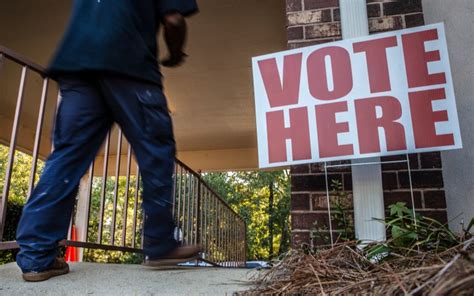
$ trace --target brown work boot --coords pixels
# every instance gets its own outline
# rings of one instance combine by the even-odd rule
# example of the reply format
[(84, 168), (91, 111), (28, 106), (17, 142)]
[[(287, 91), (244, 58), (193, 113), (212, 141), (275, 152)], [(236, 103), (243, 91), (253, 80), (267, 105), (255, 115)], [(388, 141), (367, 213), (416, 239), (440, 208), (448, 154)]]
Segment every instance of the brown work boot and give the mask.
[(61, 275), (66, 274), (69, 272), (69, 265), (61, 258), (56, 258), (53, 264), (47, 269), (43, 271), (39, 272), (31, 272), (23, 273), (22, 277), (25, 281), (32, 282), (36, 282), (43, 281), (47, 280), (52, 277)]
[(179, 263), (182, 263), (197, 259), (199, 256), (199, 252), (203, 251), (201, 245), (189, 245), (187, 246), (181, 246), (176, 248), (164, 256), (157, 259), (150, 259), (146, 258), (143, 264), (144, 266), (151, 267), (173, 266)]

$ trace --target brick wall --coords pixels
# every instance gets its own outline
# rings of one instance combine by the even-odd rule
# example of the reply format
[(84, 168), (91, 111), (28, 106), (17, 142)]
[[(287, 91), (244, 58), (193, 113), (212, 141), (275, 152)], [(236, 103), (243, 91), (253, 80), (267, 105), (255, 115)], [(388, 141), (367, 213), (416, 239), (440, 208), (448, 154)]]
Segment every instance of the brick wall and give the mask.
[[(311, 237), (311, 231), (315, 229), (315, 221), (321, 226), (328, 225), (328, 220), (325, 177), (323, 164), (291, 166), (291, 185), (292, 189), (291, 206), (292, 228), (292, 245), (297, 247), (304, 243), (312, 246), (322, 243)], [(339, 0), (286, 0), (288, 49), (341, 40)], [(413, 154), (409, 156), (416, 211), (422, 214), (439, 220), (443, 222), (447, 222), (445, 195), (443, 187), (442, 168), (440, 153)], [(424, 24), (421, 0), (367, 0), (367, 9), (369, 20), (369, 33), (374, 33), (418, 26)], [(401, 200), (411, 207), (411, 199), (407, 163), (382, 164), (382, 174), (385, 206)], [(328, 168), (328, 181), (338, 180), (342, 185), (347, 197), (347, 204), (352, 204), (352, 179), (350, 167)], [(381, 161), (404, 160), (406, 156), (398, 156), (384, 157)]]

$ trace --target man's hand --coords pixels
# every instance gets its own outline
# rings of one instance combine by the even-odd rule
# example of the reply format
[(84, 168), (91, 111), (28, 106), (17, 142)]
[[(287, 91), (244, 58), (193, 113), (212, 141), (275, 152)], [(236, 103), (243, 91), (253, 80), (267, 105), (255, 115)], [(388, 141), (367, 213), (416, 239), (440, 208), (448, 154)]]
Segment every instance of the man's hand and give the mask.
[(176, 67), (180, 65), (184, 62), (185, 57), (187, 56), (183, 51), (186, 38), (187, 29), (185, 20), (183, 16), (179, 13), (175, 12), (166, 15), (163, 20), (164, 26), (164, 36), (165, 40), (169, 53), (169, 57), (162, 61), (161, 64), (165, 67)]
[(188, 56), (184, 53), (179, 54), (181, 55), (171, 55), (167, 58), (161, 61), (161, 65), (165, 67), (170, 67), (170, 68), (179, 66), (184, 63), (185, 57), (187, 57)]

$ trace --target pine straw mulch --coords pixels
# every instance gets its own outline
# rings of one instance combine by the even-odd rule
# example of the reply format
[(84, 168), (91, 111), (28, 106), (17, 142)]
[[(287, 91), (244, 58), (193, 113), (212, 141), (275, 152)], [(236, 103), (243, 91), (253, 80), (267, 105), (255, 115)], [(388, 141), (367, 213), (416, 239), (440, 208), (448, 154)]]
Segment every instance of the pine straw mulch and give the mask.
[(278, 263), (271, 269), (257, 275), (255, 279), (256, 288), (240, 293), (239, 295), (401, 295), (474, 295), (474, 242), (472, 238), (460, 245), (438, 254), (426, 252), (421, 252), (409, 257), (394, 254), (390, 257), (378, 263), (373, 263), (366, 259), (363, 253), (356, 248), (356, 242), (337, 244), (332, 248), (318, 251), (314, 254), (308, 254), (302, 251), (290, 251), (283, 260)]

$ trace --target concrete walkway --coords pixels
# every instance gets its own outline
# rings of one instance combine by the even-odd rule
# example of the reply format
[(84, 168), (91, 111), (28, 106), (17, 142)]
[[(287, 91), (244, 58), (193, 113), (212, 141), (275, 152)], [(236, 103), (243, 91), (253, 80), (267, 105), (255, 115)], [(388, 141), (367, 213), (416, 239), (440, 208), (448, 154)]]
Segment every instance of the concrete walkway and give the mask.
[(24, 282), (21, 278), (21, 272), (14, 262), (9, 264), (0, 266), (0, 295), (126, 295), (232, 295), (233, 292), (245, 290), (250, 287), (250, 278), (256, 271), (245, 269), (198, 267), (185, 267), (177, 269), (158, 270), (146, 268), (139, 265), (102, 264), (92, 263), (76, 263), (70, 264), (71, 270), (69, 274), (51, 279), (45, 282), (33, 283)]

